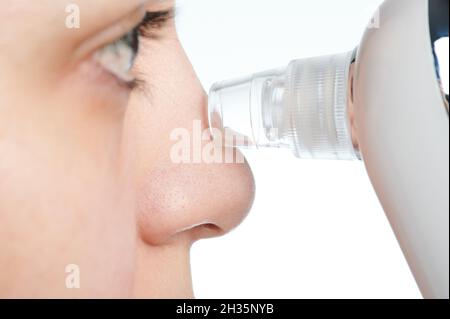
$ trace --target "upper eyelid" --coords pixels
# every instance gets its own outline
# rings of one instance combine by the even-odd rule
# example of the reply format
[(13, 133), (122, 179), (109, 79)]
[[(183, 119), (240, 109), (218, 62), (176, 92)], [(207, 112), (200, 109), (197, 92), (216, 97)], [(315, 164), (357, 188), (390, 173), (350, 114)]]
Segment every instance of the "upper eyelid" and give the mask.
[(135, 10), (128, 14), (120, 20), (116, 22), (105, 28), (92, 37), (85, 41), (75, 50), (74, 57), (75, 61), (82, 59), (91, 54), (96, 50), (107, 44), (119, 39), (126, 34), (126, 33), (140, 25), (146, 14), (145, 5), (141, 5), (135, 9)]

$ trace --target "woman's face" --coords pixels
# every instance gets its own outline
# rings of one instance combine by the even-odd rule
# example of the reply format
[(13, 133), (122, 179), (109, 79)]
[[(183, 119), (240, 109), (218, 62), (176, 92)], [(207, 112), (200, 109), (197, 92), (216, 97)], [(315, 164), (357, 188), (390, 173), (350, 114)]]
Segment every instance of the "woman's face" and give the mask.
[[(172, 1), (110, 0), (44, 1), (5, 0), (0, 12), (0, 202), (0, 297), (192, 297), (189, 263), (189, 248), (195, 240), (224, 234), (239, 224), (248, 212), (253, 198), (253, 179), (247, 164), (177, 163), (173, 155), (175, 141), (170, 138), (176, 130), (185, 129), (190, 133), (192, 147), (196, 142), (196, 129), (207, 129), (205, 107), (207, 98), (177, 38), (174, 22), (171, 17)], [(145, 23), (140, 26), (139, 51), (129, 73), (129, 63), (137, 46), (135, 29), (145, 16)], [(79, 29), (71, 15), (80, 12)], [(210, 141), (203, 140), (201, 146), (209, 145)], [(189, 147), (192, 156), (198, 149)]]

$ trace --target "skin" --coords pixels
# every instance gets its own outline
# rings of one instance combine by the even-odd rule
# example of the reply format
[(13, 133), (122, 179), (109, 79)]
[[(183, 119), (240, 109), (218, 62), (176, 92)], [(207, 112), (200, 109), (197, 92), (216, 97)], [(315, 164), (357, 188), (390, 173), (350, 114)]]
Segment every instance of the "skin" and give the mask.
[[(170, 158), (170, 132), (177, 127), (192, 130), (194, 120), (201, 120), (204, 129), (207, 125), (205, 111), (207, 98), (177, 38), (174, 22), (170, 21), (159, 31), (157, 39), (141, 39), (141, 47), (133, 71), (146, 83), (131, 91), (93, 62), (91, 56), (97, 50), (119, 38), (140, 21), (145, 10), (166, 9), (174, 4), (170, 1), (147, 1), (144, 8), (139, 0), (77, 0), (81, 14), (81, 29), (68, 29), (64, 25), (66, 1), (43, 0), (39, 1), (5, 0), (0, 11), (0, 216), (0, 297), (121, 298), (191, 298), (193, 294), (189, 263), (189, 249), (196, 240), (225, 234), (238, 225), (249, 211), (254, 195), (253, 177), (247, 164), (174, 164)], [(80, 270), (80, 289), (67, 289), (65, 266), (76, 263)]]

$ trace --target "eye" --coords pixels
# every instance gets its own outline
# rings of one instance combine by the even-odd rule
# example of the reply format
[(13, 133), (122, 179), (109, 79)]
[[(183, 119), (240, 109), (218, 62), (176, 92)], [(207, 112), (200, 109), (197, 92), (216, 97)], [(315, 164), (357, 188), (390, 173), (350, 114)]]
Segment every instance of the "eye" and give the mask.
[(133, 81), (134, 77), (132, 76), (131, 72), (139, 47), (139, 26), (130, 31), (118, 40), (107, 45), (97, 51), (94, 55), (94, 60), (101, 66), (121, 80), (125, 82)]
[(94, 61), (102, 67), (122, 81), (130, 84), (133, 86), (134, 77), (131, 73), (139, 48), (139, 37), (142, 36), (148, 38), (157, 38), (157, 30), (161, 29), (164, 25), (173, 15), (173, 9), (163, 11), (147, 12), (141, 23), (131, 30), (121, 38), (105, 46), (97, 51), (94, 55)]

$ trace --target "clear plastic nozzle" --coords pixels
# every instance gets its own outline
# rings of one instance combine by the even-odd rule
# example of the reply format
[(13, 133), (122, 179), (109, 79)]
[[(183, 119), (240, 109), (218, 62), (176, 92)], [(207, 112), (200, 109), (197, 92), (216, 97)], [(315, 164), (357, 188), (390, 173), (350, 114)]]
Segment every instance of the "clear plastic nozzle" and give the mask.
[(259, 73), (243, 78), (216, 83), (210, 90), (208, 108), (211, 131), (216, 140), (221, 140), (229, 147), (283, 147), (290, 148), (299, 158), (331, 159), (358, 159), (358, 154), (353, 145), (348, 110), (348, 99), (350, 90), (349, 72), (353, 57), (353, 51), (343, 54), (292, 61), (287, 67)]

